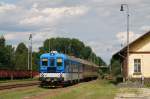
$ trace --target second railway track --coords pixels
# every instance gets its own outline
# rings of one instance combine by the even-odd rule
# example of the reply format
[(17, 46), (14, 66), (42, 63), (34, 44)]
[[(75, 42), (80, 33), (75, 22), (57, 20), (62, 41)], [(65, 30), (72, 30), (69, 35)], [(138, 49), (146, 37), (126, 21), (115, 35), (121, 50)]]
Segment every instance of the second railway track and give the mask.
[(21, 84), (16, 84), (4, 85), (0, 86), (0, 90), (11, 89), (16, 88), (25, 87), (38, 85), (41, 83), (38, 81), (34, 82), (33, 82)]

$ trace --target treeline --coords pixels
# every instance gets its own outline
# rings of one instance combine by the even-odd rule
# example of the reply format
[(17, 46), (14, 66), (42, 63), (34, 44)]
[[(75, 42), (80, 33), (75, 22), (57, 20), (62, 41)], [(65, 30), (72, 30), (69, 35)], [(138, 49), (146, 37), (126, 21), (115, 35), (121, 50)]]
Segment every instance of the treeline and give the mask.
[(117, 56), (113, 56), (111, 60), (111, 65), (110, 63), (111, 67), (111, 74), (115, 77), (121, 77), (122, 76), (122, 72), (121, 69), (122, 71), (121, 66), (121, 61), (120, 57), (116, 55)]
[[(19, 70), (28, 70), (28, 49), (24, 43), (19, 43), (17, 47), (16, 46), (16, 50), (12, 45), (6, 45), (6, 42), (4, 37), (2, 35), (0, 38), (0, 69), (4, 69)], [(33, 63), (32, 61), (33, 66), (33, 70), (37, 70), (38, 68), (38, 63), (36, 63), (36, 59), (38, 59), (38, 53), (33, 52), (33, 61), (32, 59)]]
[[(70, 55), (87, 60), (92, 62), (98, 65), (106, 65), (104, 61), (98, 56), (96, 56), (96, 55), (89, 46), (87, 46), (82, 42), (77, 39), (61, 38), (52, 38), (44, 41), (43, 46), (40, 47), (38, 52), (33, 52), (32, 60), (33, 70), (38, 70), (39, 62), (39, 58), (41, 54), (46, 53), (53, 50), (57, 51), (61, 53), (66, 53), (64, 54)], [(24, 43), (19, 43), (16, 49), (10, 45), (6, 45), (5, 39), (2, 35), (0, 38), (0, 69), (6, 69), (23, 70), (27, 70), (28, 68), (28, 49)]]

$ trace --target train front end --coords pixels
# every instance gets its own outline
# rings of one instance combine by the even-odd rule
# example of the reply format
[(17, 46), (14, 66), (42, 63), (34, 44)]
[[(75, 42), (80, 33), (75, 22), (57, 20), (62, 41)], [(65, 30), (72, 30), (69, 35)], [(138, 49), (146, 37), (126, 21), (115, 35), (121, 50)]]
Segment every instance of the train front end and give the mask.
[(65, 56), (64, 54), (54, 53), (53, 52), (51, 53), (42, 54), (40, 58), (40, 75), (41, 85), (59, 85), (64, 82), (64, 69), (65, 71), (64, 67), (65, 69), (64, 64)]

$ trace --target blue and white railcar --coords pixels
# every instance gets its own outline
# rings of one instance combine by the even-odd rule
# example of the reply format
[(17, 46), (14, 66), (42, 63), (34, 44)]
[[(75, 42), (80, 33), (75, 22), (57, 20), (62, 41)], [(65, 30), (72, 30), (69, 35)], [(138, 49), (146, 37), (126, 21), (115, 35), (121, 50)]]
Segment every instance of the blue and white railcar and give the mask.
[(82, 80), (86, 78), (95, 77), (97, 77), (97, 69), (95, 69), (92, 65), (87, 62), (83, 61), (83, 60), (71, 57), (64, 54), (59, 53), (55, 52), (51, 52), (53, 53), (46, 53), (41, 55), (40, 60), (40, 80), (41, 80), (43, 84), (60, 84), (71, 82), (76, 82)]

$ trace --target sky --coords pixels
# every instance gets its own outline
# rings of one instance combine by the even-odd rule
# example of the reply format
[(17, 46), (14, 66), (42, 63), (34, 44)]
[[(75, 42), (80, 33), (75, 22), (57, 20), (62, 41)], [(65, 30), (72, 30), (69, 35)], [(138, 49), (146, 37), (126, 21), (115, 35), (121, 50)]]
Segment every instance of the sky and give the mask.
[(76, 38), (84, 42), (86, 46), (91, 46), (93, 51), (99, 56), (108, 64), (113, 54), (120, 50), (120, 49), (126, 45), (126, 20), (127, 22), (126, 15), (126, 7), (123, 7), (125, 11), (121, 12), (120, 7), (121, 4), (128, 4), (130, 17), (129, 19), (130, 23), (130, 42), (134, 40), (143, 34), (150, 30), (150, 0), (0, 0), (0, 35), (4, 35), (7, 41), (6, 43), (16, 46), (19, 42), (24, 42), (27, 46), (29, 42), (28, 39), (31, 32), (33, 35), (33, 47), (36, 52), (40, 46), (42, 46), (44, 40), (48, 38), (55, 37), (63, 37)]

